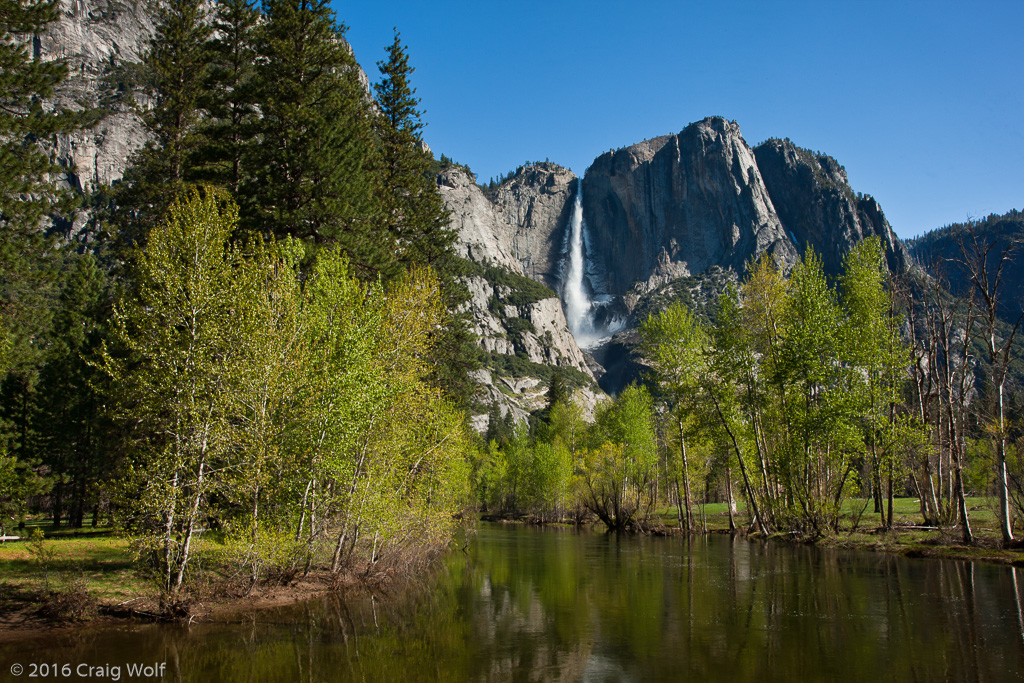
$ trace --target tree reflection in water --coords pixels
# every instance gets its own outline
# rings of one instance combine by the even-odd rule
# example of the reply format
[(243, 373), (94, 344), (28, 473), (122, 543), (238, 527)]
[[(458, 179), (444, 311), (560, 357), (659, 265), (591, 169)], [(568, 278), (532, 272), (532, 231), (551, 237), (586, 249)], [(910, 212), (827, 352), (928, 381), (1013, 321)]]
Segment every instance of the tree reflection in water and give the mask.
[[(32, 650), (38, 660), (98, 663), (167, 661), (169, 680), (192, 681), (430, 681), (678, 681), (850, 681), (1019, 680), (1024, 670), (1024, 618), (1016, 569), (936, 560), (909, 560), (881, 554), (841, 552), (721, 536), (685, 538), (638, 538), (570, 531), (483, 525), (467, 553), (453, 552), (444, 566), (410, 586), (392, 586), (389, 593), (345, 601), (336, 596), (252, 614), (235, 623), (205, 623), (186, 628), (153, 625), (80, 632)], [(0, 647), (3, 661), (15, 662), (25, 646)]]

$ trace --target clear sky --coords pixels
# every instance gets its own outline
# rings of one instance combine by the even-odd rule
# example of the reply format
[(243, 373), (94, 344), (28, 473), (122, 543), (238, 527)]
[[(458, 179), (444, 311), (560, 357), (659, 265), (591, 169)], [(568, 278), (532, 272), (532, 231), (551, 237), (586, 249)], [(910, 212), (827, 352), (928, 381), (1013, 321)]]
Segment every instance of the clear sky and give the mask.
[(433, 149), (469, 166), (482, 182), (527, 161), (551, 159), (581, 174), (599, 153), (678, 130), (710, 114), (736, 120), (751, 147), (770, 137), (789, 137), (797, 145), (830, 154), (845, 166), (854, 190), (876, 196), (897, 233), (904, 238), (953, 222), (1024, 207), (1024, 0), (1001, 2), (882, 1), (734, 2), (488, 1), (465, 2), (386, 0), (380, 2), (335, 0), (333, 7), (344, 24), (358, 60), (373, 81), (380, 77), (376, 67), (397, 26), (416, 70), (413, 79), (428, 126), (423, 137)]

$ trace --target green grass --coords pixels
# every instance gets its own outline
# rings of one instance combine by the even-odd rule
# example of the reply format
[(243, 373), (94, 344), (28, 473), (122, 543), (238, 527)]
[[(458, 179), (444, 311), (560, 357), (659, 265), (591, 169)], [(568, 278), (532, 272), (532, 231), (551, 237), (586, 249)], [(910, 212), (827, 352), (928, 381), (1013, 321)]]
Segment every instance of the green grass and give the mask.
[[(960, 528), (948, 529), (918, 528), (923, 526), (920, 504), (917, 498), (895, 498), (893, 508), (894, 530), (881, 530), (882, 520), (870, 500), (851, 499), (844, 502), (840, 534), (817, 540), (820, 546), (891, 552), (908, 556), (990, 561), (1024, 566), (1024, 551), (1002, 549), (994, 498), (970, 497), (966, 499), (975, 545), (963, 546)], [(711, 532), (728, 531), (728, 514), (725, 503), (712, 503), (705, 506), (707, 529)], [(677, 511), (674, 506), (657, 508), (656, 514), (665, 526), (670, 528), (679, 527)], [(736, 527), (747, 528), (749, 520), (744, 503), (737, 502)], [(699, 526), (701, 523), (701, 506), (695, 505), (693, 510)], [(859, 515), (859, 523), (854, 528), (854, 519)], [(1018, 528), (1017, 535), (1024, 533)]]
[[(7, 542), (0, 545), (0, 576), (4, 584), (20, 593), (41, 590), (49, 583), (54, 584), (79, 576), (86, 578), (89, 594), (102, 603), (117, 602), (152, 591), (152, 585), (137, 573), (125, 539), (114, 535), (110, 530), (62, 530), (57, 538), (46, 538), (42, 545), (49, 557), (43, 564), (33, 551), (33, 545), (28, 541)], [(29, 524), (28, 529), (35, 527), (47, 528), (45, 523)]]

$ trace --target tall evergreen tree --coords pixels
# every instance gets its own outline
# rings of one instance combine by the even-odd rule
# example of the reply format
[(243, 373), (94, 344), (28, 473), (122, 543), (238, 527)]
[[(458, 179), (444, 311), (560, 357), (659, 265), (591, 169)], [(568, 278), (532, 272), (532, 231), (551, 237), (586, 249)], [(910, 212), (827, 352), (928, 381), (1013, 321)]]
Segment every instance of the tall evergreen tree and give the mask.
[(0, 177), (0, 325), (10, 336), (9, 362), (15, 372), (29, 363), (46, 328), (47, 297), (51, 294), (56, 253), (50, 247), (52, 243), (43, 233), (49, 216), (70, 210), (74, 198), (53, 181), (61, 171), (40, 143), (53, 143), (57, 134), (72, 130), (82, 123), (84, 116), (43, 106), (43, 101), (50, 98), (67, 73), (67, 66), (61, 61), (44, 61), (32, 53), (32, 38), (58, 18), (58, 4), (53, 0), (4, 0), (0, 5)]
[(106, 378), (97, 366), (105, 333), (105, 322), (110, 316), (110, 298), (105, 278), (92, 256), (87, 254), (74, 259), (64, 278), (54, 317), (52, 340), (40, 372), (34, 421), (38, 440), (38, 457), (56, 478), (51, 498), (51, 511), (56, 525), (66, 517), (73, 527), (81, 527), (88, 508), (96, 509), (113, 467), (109, 437), (111, 433), (104, 412)]
[(213, 23), (214, 33), (208, 43), (210, 66), (201, 102), (208, 117), (201, 126), (205, 137), (198, 156), (198, 175), (206, 182), (226, 187), (237, 198), (242, 181), (242, 158), (252, 136), (256, 109), (255, 105), (254, 82), (256, 56), (253, 38), (259, 15), (251, 0), (221, 0), (213, 8)]
[(38, 143), (51, 140), (59, 133), (69, 131), (81, 123), (82, 117), (76, 114), (43, 106), (43, 100), (53, 97), (55, 88), (66, 77), (67, 67), (62, 61), (44, 61), (32, 53), (32, 37), (44, 31), (46, 26), (57, 19), (59, 7), (55, 0), (4, 0), (0, 5), (0, 117), (0, 223), (3, 227), (5, 250), (13, 237), (34, 237), (44, 219), (53, 212), (68, 208), (68, 195), (52, 182), (51, 176), (62, 172)]
[(396, 242), (398, 262), (406, 266), (412, 263), (427, 264), (443, 275), (450, 275), (455, 260), (453, 250), (456, 234), (450, 225), (448, 213), (430, 170), (433, 158), (423, 145), (421, 133), (424, 127), (418, 107), (419, 101), (409, 79), (414, 69), (409, 63), (407, 51), (400, 41), (400, 35), (396, 29), (393, 43), (387, 48), (388, 60), (377, 62), (382, 78), (374, 87), (380, 114), (374, 119), (380, 147), (381, 184), (380, 189), (385, 226)]
[(69, 213), (75, 198), (55, 182), (62, 169), (54, 163), (51, 153), (58, 134), (74, 130), (84, 124), (90, 113), (72, 113), (44, 103), (51, 99), (68, 70), (62, 61), (45, 61), (33, 52), (33, 39), (58, 18), (59, 6), (55, 0), (3, 0), (0, 4), (0, 212), (0, 336), (4, 341), (5, 362), (0, 370), (0, 485), (0, 513), (23, 513), (27, 496), (45, 490), (45, 481), (37, 475), (31, 449), (35, 437), (31, 422), (38, 373), (36, 367), (46, 346), (56, 275), (62, 254), (45, 231), (52, 216)]
[(433, 381), (450, 396), (464, 403), (468, 401), (474, 390), (467, 373), (479, 366), (479, 359), (467, 312), (457, 313), (468, 299), (468, 291), (459, 279), (462, 272), (462, 261), (455, 256), (454, 246), (457, 236), (432, 172), (433, 158), (420, 137), (424, 124), (410, 79), (414, 69), (409, 63), (407, 52), (396, 29), (393, 42), (387, 49), (388, 58), (377, 63), (382, 78), (374, 87), (379, 111), (374, 121), (379, 148), (379, 193), (384, 227), (395, 245), (397, 263), (405, 268), (413, 264), (429, 265), (438, 275), (449, 318), (433, 349)]
[(212, 29), (206, 18), (206, 3), (201, 0), (170, 0), (159, 8), (157, 29), (144, 58), (142, 94), (150, 100), (152, 107), (141, 112), (144, 125), (151, 138), (145, 147), (134, 154), (122, 182), (115, 193), (116, 208), (114, 221), (126, 246), (144, 240), (150, 230), (165, 214), (172, 201), (197, 179), (198, 152), (203, 140), (201, 128), (203, 98), (207, 83), (209, 56), (206, 44)]
[(326, 0), (266, 0), (264, 4), (265, 22), (258, 32), (257, 98), (261, 114), (257, 128), (257, 141), (247, 158), (247, 183), (241, 194), (243, 227), (251, 232), (280, 237), (288, 234), (314, 245), (338, 244), (349, 255), (353, 267), (365, 278), (390, 270), (393, 250), (389, 240), (374, 232), (379, 222), (372, 172), (373, 149), (367, 96), (358, 79), (358, 67), (344, 38), (345, 26), (338, 24)]

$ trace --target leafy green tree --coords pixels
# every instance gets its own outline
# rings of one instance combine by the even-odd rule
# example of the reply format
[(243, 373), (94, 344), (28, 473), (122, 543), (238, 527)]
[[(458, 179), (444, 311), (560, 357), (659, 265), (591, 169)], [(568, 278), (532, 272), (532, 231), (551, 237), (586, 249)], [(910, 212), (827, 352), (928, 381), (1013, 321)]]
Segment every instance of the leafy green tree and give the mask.
[(631, 385), (608, 407), (598, 415), (598, 429), (592, 432), (592, 447), (583, 455), (583, 504), (606, 525), (607, 529), (617, 531), (642, 530), (646, 527), (655, 503), (653, 485), (657, 472), (657, 456), (651, 397), (646, 389)]
[(896, 418), (904, 372), (909, 364), (909, 351), (899, 336), (899, 322), (896, 317), (891, 291), (887, 289), (888, 273), (880, 240), (871, 238), (859, 243), (847, 254), (841, 279), (842, 305), (846, 316), (844, 329), (845, 359), (861, 372), (854, 376), (853, 398), (857, 401), (855, 410), (860, 414), (865, 448), (870, 458), (877, 512), (883, 513), (881, 504), (882, 474), (886, 474), (888, 496), (887, 514), (883, 514), (883, 525), (890, 529), (893, 523), (893, 500), (902, 462), (901, 451), (910, 422)]
[[(717, 323), (711, 331), (711, 352), (707, 355), (708, 374), (704, 383), (704, 389), (717, 418), (715, 425), (721, 434), (721, 441), (729, 445), (743, 479), (743, 486), (752, 515), (752, 523), (763, 532), (770, 533), (775, 526), (765, 507), (767, 496), (763, 495), (747, 463), (750, 452), (757, 452), (757, 426), (764, 405), (756, 353), (749, 330), (744, 324), (740, 293), (730, 286), (719, 298)], [(726, 481), (730, 488), (730, 515), (732, 507), (731, 481), (727, 468)], [(735, 524), (730, 516), (730, 525)]]
[(424, 358), (442, 310), (437, 281), (428, 271), (415, 270), (387, 287), (367, 287), (350, 274), (347, 261), (336, 250), (322, 251), (304, 291), (311, 358), (306, 363), (305, 398), (298, 417), (299, 448), (318, 494), (316, 501), (307, 498), (311, 547), (330, 539), (333, 572), (339, 572), (351, 567), (361, 543), (368, 552), (370, 566), (386, 558), (400, 558), (433, 547), (450, 532), (453, 516), (466, 490), (465, 456), (468, 446), (463, 416), (425, 382), (427, 367)]
[(468, 290), (458, 277), (463, 274), (463, 263), (455, 254), (456, 231), (451, 227), (448, 212), (436, 183), (433, 157), (423, 143), (421, 134), (425, 124), (421, 121), (420, 102), (410, 81), (413, 69), (396, 29), (393, 42), (387, 49), (388, 58), (377, 63), (382, 77), (374, 86), (378, 111), (373, 120), (378, 147), (377, 167), (382, 226), (392, 241), (395, 251), (395, 266), (407, 268), (414, 264), (430, 266), (440, 279), (448, 316), (433, 348), (433, 381), (451, 397), (464, 405), (475, 390), (467, 374), (479, 366), (479, 357), (467, 312), (460, 313), (469, 297)]
[(245, 262), (238, 275), (250, 293), (236, 302), (234, 335), (243, 346), (230, 382), (231, 456), (224, 468), (219, 492), (228, 533), (227, 538), (235, 565), (248, 570), (251, 583), (256, 584), (267, 567), (285, 568), (296, 556), (302, 537), (293, 530), (302, 508), (294, 503), (304, 476), (292, 429), (304, 389), (303, 363), (307, 356), (299, 265), (304, 249), (292, 239), (268, 246), (258, 242), (244, 254)]
[[(680, 451), (679, 464), (670, 468), (673, 474), (680, 523), (688, 531), (695, 528), (690, 481), (691, 466), (687, 452), (688, 431), (691, 435), (700, 430), (701, 414), (705, 403), (700, 390), (702, 382), (707, 374), (705, 359), (708, 341), (704, 327), (687, 308), (680, 304), (675, 304), (659, 314), (650, 317), (640, 328), (646, 356), (656, 372), (661, 385), (671, 397), (673, 414), (677, 427)], [(682, 481), (682, 491), (680, 491), (680, 477)]]
[(393, 43), (387, 48), (388, 58), (377, 63), (382, 79), (374, 86), (379, 112), (374, 118), (375, 129), (379, 143), (380, 186), (384, 225), (395, 241), (397, 263), (407, 266), (414, 263), (431, 266), (443, 276), (450, 276), (455, 265), (454, 243), (457, 235), (450, 225), (447, 210), (431, 173), (432, 157), (424, 147), (421, 136), (424, 126), (410, 79), (414, 69), (409, 63), (407, 51), (400, 41), (400, 35), (396, 29)]
[(828, 285), (820, 260), (813, 252), (808, 252), (792, 273), (790, 280), (790, 295), (787, 303), (780, 362), (776, 369), (777, 381), (787, 388), (783, 419), (791, 426), (783, 452), (782, 470), (806, 526), (817, 535), (837, 531), (840, 509), (851, 480), (853, 457), (862, 444), (854, 419), (858, 408), (853, 387), (857, 377), (846, 361), (842, 328), (842, 313), (835, 291)]
[(194, 542), (201, 521), (213, 513), (211, 500), (232, 449), (233, 383), (247, 341), (240, 338), (237, 317), (251, 291), (252, 279), (245, 277), (243, 258), (228, 242), (238, 217), (234, 205), (215, 191), (192, 192), (172, 203), (167, 219), (150, 233), (145, 250), (137, 255), (136, 279), (131, 295), (116, 307), (112, 322), (114, 337), (127, 353), (104, 355), (104, 368), (115, 384), (119, 413), (128, 430), (126, 476), (120, 501), (127, 525), (141, 553), (156, 567), (163, 589), (177, 596), (194, 555)]

